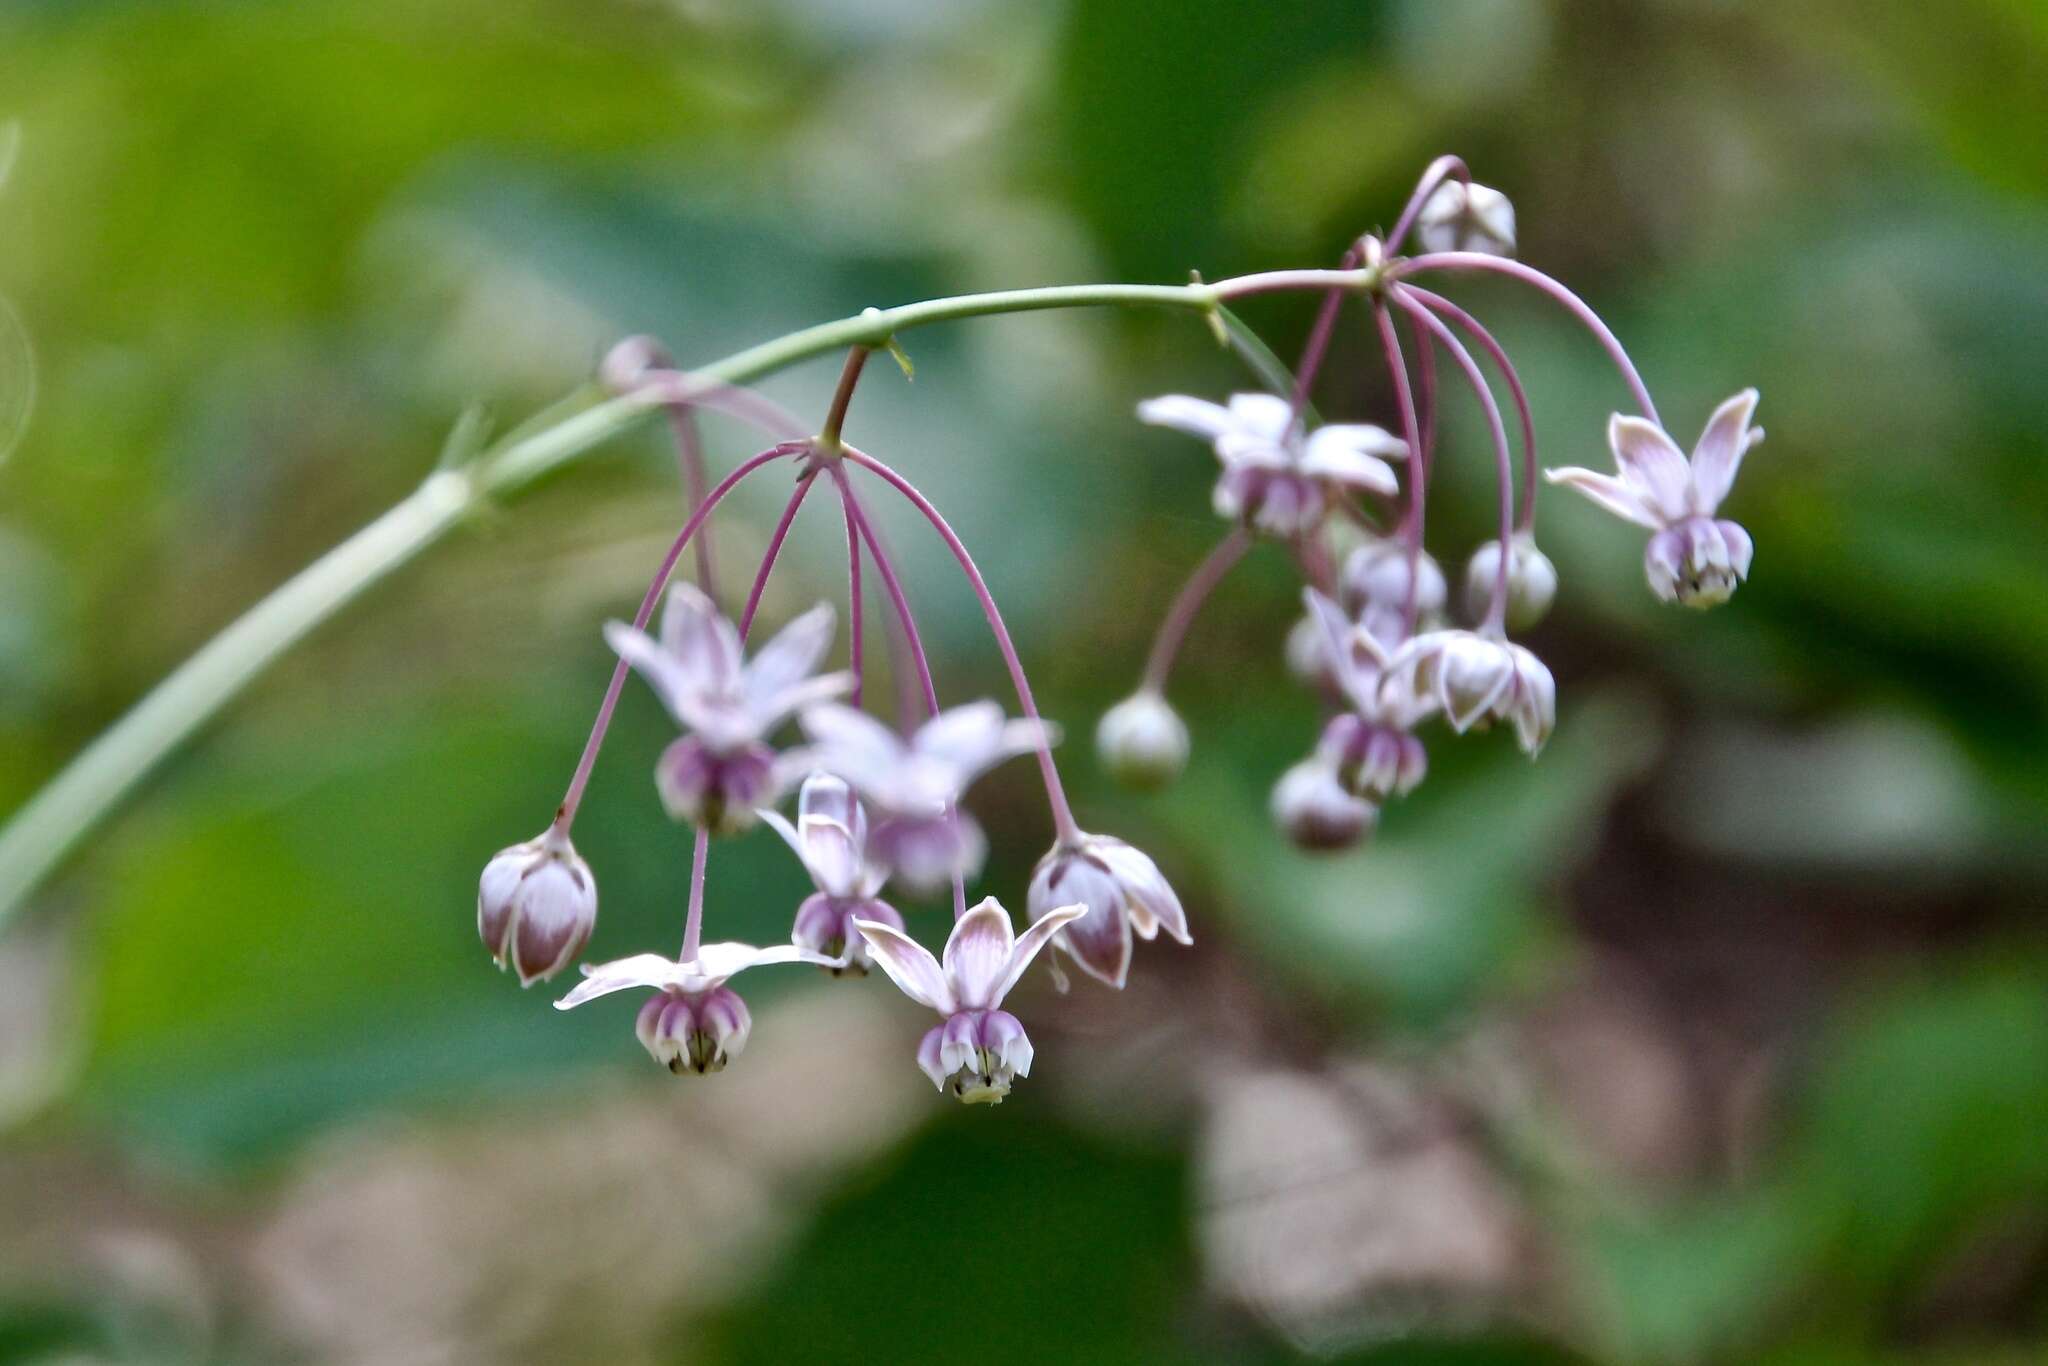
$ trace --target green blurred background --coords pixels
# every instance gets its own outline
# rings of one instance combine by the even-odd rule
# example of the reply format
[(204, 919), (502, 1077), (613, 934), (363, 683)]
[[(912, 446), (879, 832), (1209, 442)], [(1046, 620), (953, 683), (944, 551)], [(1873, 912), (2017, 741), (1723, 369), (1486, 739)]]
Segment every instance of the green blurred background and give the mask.
[[(1162, 798), (1112, 792), (1082, 742), (1130, 682), (1175, 584), (1216, 536), (1201, 448), (1130, 421), (1138, 397), (1244, 383), (1192, 319), (1076, 313), (986, 320), (910, 336), (916, 381), (873, 370), (848, 432), (917, 477), (982, 556), (1053, 716), (1083, 821), (1150, 848), (1188, 899), (1197, 948), (1143, 947), (1128, 991), (1025, 992), (1040, 1068), (1000, 1110), (955, 1113), (910, 1065), (922, 1015), (882, 986), (760, 973), (749, 1053), (724, 1076), (675, 1082), (646, 1063), (621, 1000), (563, 1016), (489, 969), (471, 923), (477, 869), (552, 811), (610, 667), (597, 623), (630, 611), (680, 509), (662, 434), (640, 430), (461, 532), (325, 628), (151, 781), (0, 939), (0, 1360), (179, 1362), (2009, 1362), (2048, 1360), (2048, 476), (2048, 12), (2033, 1), (1081, 0), (1035, 5), (857, 0), (318, 0), (202, 4), (48, 0), (0, 6), (0, 120), (21, 126), (0, 229), (0, 426), (29, 409), (0, 475), (0, 812), (12, 810), (165, 672), (286, 575), (416, 486), (458, 411), (482, 399), (503, 428), (583, 383), (617, 336), (652, 331), (689, 363), (868, 305), (984, 288), (1321, 264), (1394, 212), (1425, 162), (1453, 150), (1519, 206), (1523, 256), (1587, 293), (1629, 343), (1683, 442), (1722, 396), (1756, 382), (1769, 434), (1729, 504), (1758, 540), (1754, 582), (1713, 615), (1659, 609), (1641, 584), (1639, 535), (1552, 493), (1539, 523), (1565, 589), (1533, 644), (1560, 678), (1560, 733), (1535, 767), (1500, 737), (1432, 745), (1433, 775), (1363, 853), (1313, 860), (1270, 832), (1264, 794), (1316, 725), (1279, 661), (1294, 584), (1277, 554), (1251, 560), (1197, 627), (1173, 691), (1197, 734), (1190, 774)], [(595, 957), (666, 947), (679, 925), (688, 851), (647, 781), (668, 722), (635, 684), (577, 830), (605, 893)], [(1461, 282), (1534, 389), (1546, 462), (1598, 464), (1619, 385), (1585, 335), (1512, 285)], [(892, 520), (950, 701), (1005, 692), (972, 603), (916, 526)], [(778, 939), (805, 883), (762, 832), (713, 859), (710, 934)], [(1027, 764), (977, 790), (996, 850), (983, 887), (1015, 904), (1050, 831)], [(1471, 405), (1452, 400), (1435, 549), (1455, 563), (1486, 533), (1488, 461)], [(766, 608), (773, 621), (836, 589), (844, 542), (824, 498), (802, 520)], [(1322, 408), (1387, 422), (1387, 395), (1357, 320), (1339, 334)], [(757, 486), (718, 527), (728, 582), (743, 574), (782, 490)], [(837, 367), (823, 359), (765, 386), (804, 413), (820, 412)], [(1307, 331), (1305, 302), (1263, 299), (1246, 314), (1287, 355)], [(713, 425), (719, 469), (748, 438)]]

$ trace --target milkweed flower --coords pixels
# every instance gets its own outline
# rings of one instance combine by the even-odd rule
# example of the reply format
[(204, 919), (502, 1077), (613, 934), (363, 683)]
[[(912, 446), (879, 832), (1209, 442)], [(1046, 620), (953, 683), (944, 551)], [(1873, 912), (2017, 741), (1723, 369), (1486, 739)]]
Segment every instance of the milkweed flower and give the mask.
[(1004, 759), (1035, 750), (1052, 741), (1049, 728), (1037, 721), (1007, 719), (998, 703), (986, 700), (944, 710), (905, 738), (863, 711), (832, 702), (806, 708), (800, 721), (812, 744), (798, 756), (810, 766), (841, 777), (873, 807), (876, 817), (868, 846), (895, 879), (916, 892), (936, 891), (955, 875), (970, 877), (978, 872), (986, 853), (986, 837), (971, 816), (957, 808), (964, 791), (977, 776)]
[(1389, 461), (1406, 458), (1407, 444), (1382, 428), (1368, 424), (1332, 424), (1305, 431), (1287, 400), (1269, 393), (1239, 393), (1223, 405), (1185, 395), (1162, 396), (1140, 403), (1137, 416), (1148, 424), (1172, 428), (1210, 441), (1223, 467), (1212, 498), (1217, 514), (1281, 538), (1294, 537), (1321, 524), (1332, 497), (1355, 490), (1393, 497), (1399, 485)]
[(1448, 589), (1445, 576), (1436, 559), (1425, 551), (1413, 553), (1400, 540), (1376, 537), (1349, 552), (1338, 576), (1338, 596), (1345, 613), (1368, 629), (1388, 650), (1397, 647), (1405, 637), (1411, 577), (1416, 621), (1426, 624), (1440, 618), (1446, 608)]
[(1056, 845), (1038, 864), (1029, 887), (1026, 912), (1035, 923), (1077, 904), (1084, 910), (1053, 942), (1090, 975), (1119, 990), (1125, 984), (1133, 949), (1132, 935), (1151, 941), (1163, 930), (1182, 945), (1192, 944), (1182, 903), (1150, 857), (1119, 838), (1081, 833)]
[(586, 979), (554, 1004), (564, 1011), (605, 995), (632, 988), (651, 988), (657, 993), (644, 1004), (636, 1020), (636, 1035), (652, 1057), (675, 1074), (719, 1072), (743, 1050), (751, 1031), (751, 1016), (743, 1000), (725, 984), (741, 971), (768, 964), (801, 962), (831, 967), (839, 960), (789, 944), (763, 948), (738, 942), (704, 944), (688, 963), (649, 953), (582, 968)]
[(1331, 664), (1331, 676), (1350, 708), (1334, 717), (1325, 728), (1317, 750), (1352, 794), (1378, 804), (1411, 791), (1427, 773), (1427, 755), (1413, 728), (1440, 706), (1436, 697), (1417, 690), (1412, 669), (1395, 669), (1393, 656), (1371, 629), (1349, 620), (1337, 604), (1312, 588), (1303, 593)]
[(1534, 756), (1555, 728), (1556, 688), (1552, 672), (1528, 649), (1489, 633), (1445, 629), (1416, 637), (1395, 658), (1395, 667), (1412, 670), (1416, 690), (1432, 693), (1447, 722), (1459, 733), (1497, 721), (1511, 722), (1522, 750)]
[(792, 930), (792, 943), (843, 962), (832, 969), (835, 975), (850, 972), (864, 976), (868, 963), (863, 942), (851, 924), (857, 918), (903, 927), (902, 915), (877, 897), (888, 870), (866, 857), (867, 819), (859, 801), (843, 778), (816, 772), (804, 781), (798, 797), (798, 818), (794, 827), (774, 809), (761, 809), (760, 818), (778, 832), (802, 862), (818, 890), (801, 903)]
[(1710, 418), (1689, 460), (1663, 428), (1645, 419), (1617, 414), (1610, 419), (1609, 438), (1619, 472), (1612, 476), (1575, 466), (1546, 471), (1548, 480), (1576, 489), (1602, 508), (1654, 532), (1645, 550), (1645, 571), (1652, 590), (1662, 600), (1702, 608), (1724, 603), (1750, 571), (1754, 546), (1749, 533), (1737, 523), (1714, 516), (1730, 490), (1746, 452), (1764, 438), (1763, 430), (1750, 425), (1760, 394), (1750, 387), (1722, 403)]
[(939, 959), (897, 927), (867, 920), (855, 921), (871, 955), (904, 994), (945, 1018), (923, 1037), (916, 1062), (938, 1089), (966, 1103), (999, 1103), (1008, 1094), (1014, 1078), (1029, 1075), (1035, 1051), (1020, 1021), (999, 1007), (1044, 945), (1085, 911), (1080, 905), (1050, 910), (1020, 937), (1014, 935), (1009, 915), (994, 897), (982, 901), (956, 922)]
[(779, 770), (766, 739), (788, 715), (807, 705), (846, 692), (854, 682), (848, 672), (813, 676), (831, 643), (835, 625), (833, 608), (823, 603), (793, 620), (747, 660), (736, 628), (697, 587), (681, 582), (669, 589), (657, 640), (623, 622), (607, 622), (604, 635), (615, 651), (648, 682), (687, 734), (666, 749), (656, 764), (656, 784), (672, 815), (724, 835), (751, 827), (756, 807), (772, 802), (780, 790)]
[(499, 967), (515, 969), (523, 987), (554, 976), (583, 950), (594, 928), (597, 911), (597, 890), (588, 864), (577, 854), (565, 830), (552, 825), (540, 836), (499, 852), (487, 864), (480, 878), (478, 902), (478, 933)]

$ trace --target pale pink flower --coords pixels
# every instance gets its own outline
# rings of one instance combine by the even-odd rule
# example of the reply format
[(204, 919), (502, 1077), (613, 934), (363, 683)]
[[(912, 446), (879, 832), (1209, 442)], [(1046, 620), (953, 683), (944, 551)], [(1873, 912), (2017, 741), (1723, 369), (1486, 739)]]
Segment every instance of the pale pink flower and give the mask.
[(1027, 913), (1035, 923), (1077, 904), (1085, 911), (1055, 939), (1055, 948), (1072, 958), (1081, 969), (1112, 987), (1121, 988), (1126, 980), (1133, 948), (1133, 933), (1149, 942), (1163, 930), (1183, 946), (1192, 943), (1181, 902), (1152, 859), (1124, 840), (1081, 832), (1051, 849), (1037, 866), (1027, 894)]
[(553, 976), (583, 950), (593, 930), (597, 911), (597, 891), (589, 866), (576, 852), (565, 830), (552, 826), (539, 837), (501, 851), (488, 862), (479, 880), (478, 932), (497, 965), (515, 969), (523, 987)]
[(779, 791), (779, 770), (765, 740), (791, 712), (849, 690), (854, 680), (845, 672), (813, 676), (832, 642), (834, 610), (824, 603), (797, 617), (747, 660), (738, 631), (697, 587), (680, 582), (669, 590), (657, 640), (623, 622), (607, 622), (604, 635), (615, 651), (646, 679), (687, 734), (666, 750), (657, 763), (656, 782), (672, 814), (720, 833), (733, 833), (753, 823), (755, 807), (773, 802)]
[(939, 959), (897, 927), (865, 920), (855, 922), (873, 959), (908, 997), (944, 1016), (944, 1022), (927, 1033), (918, 1048), (917, 1063), (938, 1088), (967, 1103), (1000, 1103), (1016, 1076), (1028, 1076), (1035, 1052), (1019, 1020), (998, 1007), (1045, 944), (1085, 911), (1080, 905), (1051, 910), (1020, 937), (1015, 936), (1007, 910), (989, 897), (956, 922)]
[(1407, 444), (1382, 428), (1368, 424), (1330, 424), (1306, 431), (1286, 399), (1265, 392), (1232, 395), (1227, 406), (1185, 395), (1169, 395), (1141, 402), (1137, 414), (1145, 423), (1169, 427), (1210, 441), (1223, 467), (1213, 500), (1218, 513), (1279, 537), (1294, 537), (1320, 524), (1328, 509), (1331, 495), (1353, 490), (1393, 497), (1399, 483), (1388, 461), (1406, 458)]
[(651, 988), (658, 993), (643, 1006), (636, 1021), (636, 1034), (651, 1056), (676, 1074), (719, 1072), (743, 1050), (751, 1031), (751, 1017), (741, 998), (725, 985), (730, 978), (752, 967), (781, 963), (808, 963), (826, 967), (843, 966), (843, 961), (790, 944), (762, 948), (737, 941), (703, 945), (687, 964), (651, 952), (582, 968), (586, 979), (555, 1003), (557, 1009), (570, 1009), (607, 994), (633, 988)]
[(1659, 598), (1701, 608), (1725, 602), (1750, 569), (1754, 549), (1751, 537), (1738, 523), (1714, 516), (1732, 486), (1746, 452), (1761, 441), (1765, 433), (1750, 423), (1760, 395), (1751, 387), (1722, 403), (1711, 416), (1689, 460), (1663, 428), (1645, 419), (1617, 414), (1610, 421), (1609, 437), (1619, 473), (1609, 476), (1576, 466), (1546, 471), (1548, 480), (1574, 488), (1603, 508), (1654, 533), (1645, 551), (1645, 569), (1650, 585)]
[(792, 930), (792, 943), (844, 961), (832, 972), (864, 975), (868, 962), (863, 942), (853, 928), (854, 919), (867, 919), (902, 927), (902, 915), (877, 897), (888, 870), (866, 856), (867, 817), (859, 801), (843, 778), (816, 772), (804, 781), (798, 798), (798, 819), (794, 826), (774, 810), (762, 809), (758, 815), (789, 844), (809, 873), (818, 891), (801, 903)]

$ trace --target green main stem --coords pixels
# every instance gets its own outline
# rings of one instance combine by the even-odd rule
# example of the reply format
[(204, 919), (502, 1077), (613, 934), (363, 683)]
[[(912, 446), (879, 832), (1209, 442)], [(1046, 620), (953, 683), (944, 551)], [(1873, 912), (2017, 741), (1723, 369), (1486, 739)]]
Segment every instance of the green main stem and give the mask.
[[(201, 648), (90, 744), (0, 829), (0, 929), (93, 828), (154, 769), (278, 658), (375, 584), (429, 548), (481, 506), (517, 493), (662, 407), (659, 399), (630, 394), (590, 404), (553, 423), (511, 439), (458, 469), (440, 469), (407, 498), (271, 592)], [(813, 357), (854, 347), (878, 348), (913, 328), (974, 317), (1084, 307), (1165, 307), (1223, 316), (1228, 301), (1263, 293), (1338, 290), (1361, 292), (1379, 287), (1378, 270), (1281, 270), (1185, 286), (1077, 285), (963, 295), (880, 309), (801, 330), (747, 349), (691, 372), (705, 381), (741, 385)]]

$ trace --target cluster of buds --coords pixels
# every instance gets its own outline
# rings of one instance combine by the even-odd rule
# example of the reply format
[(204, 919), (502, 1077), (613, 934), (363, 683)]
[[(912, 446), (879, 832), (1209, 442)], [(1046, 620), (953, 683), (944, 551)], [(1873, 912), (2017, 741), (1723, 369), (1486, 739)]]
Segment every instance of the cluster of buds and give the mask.
[[(1142, 401), (1139, 418), (1207, 441), (1221, 466), (1212, 504), (1232, 528), (1169, 611), (1138, 691), (1105, 714), (1097, 733), (1098, 756), (1112, 775), (1152, 788), (1179, 775), (1189, 760), (1189, 729), (1164, 696), (1175, 650), (1193, 615), (1251, 536), (1281, 545), (1303, 572), (1308, 609), (1284, 641), (1288, 668), (1322, 700), (1327, 714), (1313, 751), (1278, 777), (1269, 802), (1276, 824), (1300, 847), (1323, 850), (1352, 846), (1376, 828), (1383, 807), (1421, 783), (1429, 765), (1420, 729), (1434, 720), (1457, 736), (1503, 723), (1533, 757), (1556, 725), (1556, 681), (1540, 658), (1508, 635), (1536, 627), (1557, 597), (1558, 572), (1535, 538), (1535, 428), (1521, 380), (1504, 349), (1471, 313), (1412, 281), (1430, 271), (1493, 271), (1536, 285), (1590, 325), (1620, 369), (1644, 415), (1614, 415), (1608, 431), (1617, 475), (1565, 467), (1547, 476), (1653, 532), (1644, 558), (1650, 586), (1660, 599), (1702, 607), (1725, 601), (1750, 568), (1752, 540), (1738, 524), (1716, 518), (1745, 451), (1762, 437), (1749, 423), (1758, 395), (1746, 389), (1715, 412), (1689, 462), (1659, 424), (1645, 388), (1612, 333), (1565, 287), (1515, 260), (1515, 212), (1504, 194), (1470, 181), (1461, 162), (1447, 157), (1431, 166), (1388, 237), (1360, 239), (1346, 262), (1371, 272), (1368, 305), (1399, 409), (1389, 425), (1312, 422), (1308, 399), (1344, 294), (1330, 292), (1288, 394), (1244, 393), (1220, 403), (1180, 394)], [(1436, 358), (1441, 351), (1463, 375), (1487, 420), (1499, 491), (1500, 531), (1470, 553), (1460, 598), (1467, 626), (1451, 622), (1447, 576), (1425, 546), (1424, 521), (1438, 432)], [(1521, 427), (1520, 490), (1500, 403), (1472, 351), (1486, 355), (1511, 396)], [(1396, 318), (1408, 320), (1416, 351), (1404, 353)], [(1419, 256), (1397, 254), (1411, 229), (1423, 247)]]
[[(1111, 988), (1125, 985), (1137, 940), (1192, 941), (1183, 904), (1153, 859), (1123, 840), (1083, 830), (1069, 807), (1053, 756), (1057, 732), (1039, 716), (1017, 651), (986, 581), (942, 514), (893, 468), (840, 440), (840, 428), (872, 344), (855, 346), (818, 435), (764, 398), (673, 370), (647, 340), (620, 345), (601, 369), (607, 384), (670, 412), (694, 505), (632, 621), (604, 627), (619, 661), (568, 794), (546, 832), (491, 859), (479, 885), (478, 930), (494, 958), (528, 984), (554, 976), (581, 953), (596, 924), (596, 884), (568, 835), (628, 672), (643, 677), (681, 729), (654, 765), (657, 794), (694, 840), (682, 950), (586, 966), (564, 1009), (628, 988), (650, 989), (635, 1031), (654, 1060), (680, 1075), (721, 1071), (742, 1053), (752, 1016), (730, 981), (757, 966), (804, 963), (852, 979), (877, 966), (904, 995), (941, 1016), (915, 1053), (934, 1086), (966, 1103), (998, 1103), (1033, 1066), (1034, 1045), (1005, 1002), (1043, 948)], [(1589, 324), (1620, 368), (1642, 415), (1615, 415), (1608, 431), (1618, 473), (1562, 468), (1549, 476), (1651, 532), (1645, 567), (1657, 596), (1699, 607), (1725, 600), (1751, 567), (1750, 536), (1717, 514), (1756, 431), (1752, 389), (1721, 405), (1689, 461), (1660, 427), (1646, 389), (1611, 333), (1565, 287), (1516, 262), (1513, 206), (1447, 157), (1432, 165), (1386, 239), (1361, 237), (1338, 272), (1310, 272), (1325, 298), (1289, 393), (1243, 392), (1219, 402), (1173, 394), (1139, 404), (1140, 420), (1200, 437), (1221, 464), (1211, 504), (1231, 528), (1168, 612), (1138, 690), (1103, 716), (1095, 739), (1106, 767), (1139, 787), (1169, 784), (1189, 762), (1190, 732), (1164, 695), (1180, 640), (1211, 589), (1255, 543), (1279, 544), (1302, 570), (1305, 613), (1286, 637), (1287, 662), (1325, 706), (1318, 738), (1271, 790), (1275, 821), (1300, 846), (1326, 850), (1356, 844), (1429, 771), (1423, 731), (1433, 723), (1460, 735), (1501, 725), (1533, 757), (1556, 726), (1556, 681), (1538, 656), (1508, 635), (1537, 625), (1555, 598), (1559, 576), (1534, 536), (1536, 455), (1528, 400), (1508, 355), (1473, 316), (1414, 281), (1433, 271), (1495, 270), (1545, 290)], [(855, 486), (856, 476), (911, 505), (943, 540), (981, 604), (1023, 714), (984, 699), (944, 709), (897, 570)], [(1488, 423), (1499, 494), (1499, 532), (1470, 555), (1460, 597), (1468, 625), (1453, 624), (1448, 580), (1424, 543), (1427, 496), (1437, 443), (1437, 353), (1463, 373)], [(701, 942), (709, 845), (766, 823), (795, 853), (812, 882), (782, 945)], [(820, 482), (835, 488), (846, 528), (849, 637), (845, 668), (825, 671), (836, 633), (835, 609), (824, 602), (797, 616), (750, 656), (745, 645), (771, 571), (805, 497)], [(1025, 890), (1026, 931), (991, 897), (968, 909), (966, 887), (981, 876), (989, 841), (964, 803), (971, 784), (999, 762), (1034, 755), (1045, 787), (1054, 840)], [(722, 612), (710, 581), (709, 514), (742, 479), (773, 464), (795, 471), (795, 485), (736, 621)], [(1398, 405), (1389, 424), (1314, 422), (1308, 400), (1345, 297), (1368, 306)], [(862, 709), (864, 565), (881, 581), (891, 629), (923, 695), (894, 722)], [(692, 413), (714, 407), (767, 429), (774, 441), (707, 492)], [(954, 925), (937, 957), (911, 934), (915, 902), (950, 892)], [(1492, 388), (1465, 341), (1490, 358), (1521, 419), (1521, 480)], [(667, 584), (694, 536), (700, 582)], [(1417, 350), (1404, 353), (1395, 319), (1408, 321)], [(1288, 284), (1247, 276), (1244, 293)], [(1423, 253), (1398, 254), (1412, 229)]]

